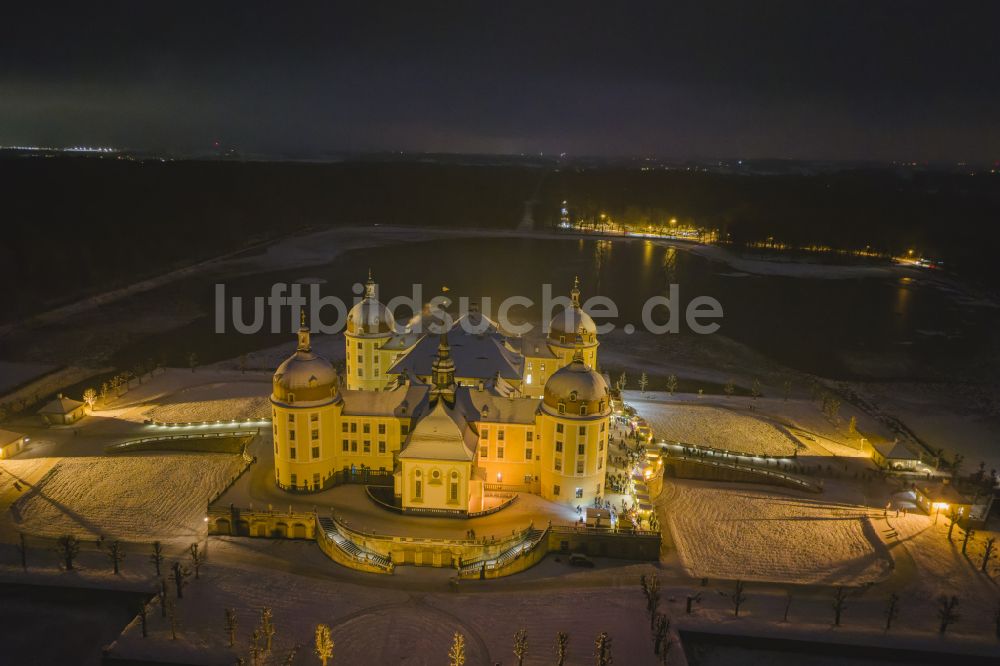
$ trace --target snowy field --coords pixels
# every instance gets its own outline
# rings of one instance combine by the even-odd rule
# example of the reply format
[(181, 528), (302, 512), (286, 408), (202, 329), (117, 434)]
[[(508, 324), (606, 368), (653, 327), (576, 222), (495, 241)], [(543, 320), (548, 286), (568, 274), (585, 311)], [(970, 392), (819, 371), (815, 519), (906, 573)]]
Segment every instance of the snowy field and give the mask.
[(178, 454), (69, 458), (61, 459), (47, 475), (11, 508), (24, 531), (41, 536), (56, 537), (69, 533), (91, 537), (99, 535), (133, 541), (187, 537), (204, 531), (203, 520), (208, 500), (240, 470), (240, 456), (220, 454)]
[(796, 449), (795, 444), (782, 430), (763, 420), (722, 408), (709, 406), (647, 402), (632, 399), (627, 402), (651, 425), (655, 438), (675, 442), (700, 445), (757, 455), (782, 456), (792, 455)]
[(227, 382), (202, 385), (182, 390), (163, 399), (159, 404), (145, 412), (144, 417), (163, 422), (194, 422), (237, 419), (241, 420), (270, 417), (269, 395), (271, 386), (262, 382)]
[(697, 486), (689, 482), (667, 482), (657, 503), (663, 507), (682, 564), (691, 576), (807, 584), (856, 585), (877, 580), (890, 571), (891, 561), (862, 508), (830, 503), (818, 498), (804, 498), (738, 486), (716, 487)]

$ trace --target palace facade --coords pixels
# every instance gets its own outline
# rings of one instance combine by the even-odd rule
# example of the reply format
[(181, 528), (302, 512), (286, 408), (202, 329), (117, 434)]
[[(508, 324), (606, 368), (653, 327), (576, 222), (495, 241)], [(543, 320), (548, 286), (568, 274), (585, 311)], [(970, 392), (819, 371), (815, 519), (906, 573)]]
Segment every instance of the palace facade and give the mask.
[(439, 335), (425, 331), (416, 319), (403, 327), (397, 326), (390, 311), (377, 298), (377, 286), (369, 276), (364, 298), (349, 311), (345, 333), (346, 375), (342, 383), (331, 362), (311, 351), (310, 332), (302, 320), (296, 352), (279, 366), (273, 377), (272, 409), (276, 483), (280, 488), (315, 492), (332, 486), (337, 476), (371, 469), (392, 474), (395, 501), (406, 512), (468, 514), (486, 507), (486, 493), (493, 490), (527, 491), (559, 503), (586, 504), (604, 493), (611, 401), (607, 380), (595, 370), (598, 344), (594, 321), (581, 309), (579, 287), (575, 284), (568, 304), (549, 326), (544, 337), (507, 337), (491, 319), (474, 311)]

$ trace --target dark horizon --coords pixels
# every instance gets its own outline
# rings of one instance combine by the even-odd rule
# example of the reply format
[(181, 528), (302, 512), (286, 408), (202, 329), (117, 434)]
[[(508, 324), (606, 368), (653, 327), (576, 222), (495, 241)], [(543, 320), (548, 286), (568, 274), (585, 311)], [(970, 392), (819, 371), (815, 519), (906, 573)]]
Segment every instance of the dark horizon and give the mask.
[(515, 155), (638, 157), (650, 155), (666, 160), (753, 159), (892, 162), (897, 161), (994, 163), (1000, 156), (999, 90), (993, 34), (1000, 10), (991, 3), (966, 3), (959, 7), (919, 3), (905, 6), (846, 3), (823, 7), (784, 2), (761, 4), (721, 2), (610, 7), (589, 3), (488, 6), (437, 3), (391, 7), (266, 7), (232, 3), (170, 8), (119, 3), (45, 11), (37, 7), (9, 10), (10, 32), (0, 46), (0, 145), (97, 145), (182, 154), (232, 149), (244, 154), (297, 155), (392, 152)]

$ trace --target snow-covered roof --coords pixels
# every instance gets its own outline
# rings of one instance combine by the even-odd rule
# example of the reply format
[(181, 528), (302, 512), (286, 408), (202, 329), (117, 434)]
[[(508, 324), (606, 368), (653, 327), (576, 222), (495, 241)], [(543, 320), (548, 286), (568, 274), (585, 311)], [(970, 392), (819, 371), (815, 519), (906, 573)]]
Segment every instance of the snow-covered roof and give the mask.
[(519, 338), (512, 338), (508, 339), (508, 347), (524, 356), (539, 358), (556, 359), (556, 355), (549, 346), (544, 336), (540, 335), (536, 332), (532, 332)]
[[(485, 333), (468, 333), (457, 322), (447, 334), (452, 357), (455, 363), (457, 377), (489, 379), (499, 373), (502, 378), (520, 381), (523, 359), (505, 346), (503, 336), (498, 333), (490, 322)], [(406, 371), (415, 376), (430, 376), (431, 366), (438, 350), (439, 340), (438, 335), (425, 335), (410, 352), (389, 369), (389, 374), (399, 374)], [(490, 321), (484, 317), (485, 323)]]
[(26, 434), (0, 429), (0, 447), (4, 447), (25, 437)]
[(945, 502), (949, 504), (967, 504), (971, 503), (970, 499), (957, 490), (951, 483), (942, 482), (918, 483), (916, 487), (918, 492), (926, 497), (932, 502)]
[(404, 383), (391, 390), (380, 391), (360, 390), (343, 390), (342, 395), (344, 402), (343, 415), (348, 416), (383, 416), (412, 417), (419, 413), (419, 408), (426, 399), (429, 389), (426, 384), (418, 383)]
[(914, 452), (909, 446), (900, 441), (894, 441), (890, 442), (883, 442), (875, 444), (875, 448), (888, 460), (920, 460), (920, 456)]
[(455, 401), (461, 404), (468, 420), (492, 423), (533, 424), (541, 401), (537, 398), (523, 397), (509, 397), (488, 389), (481, 390), (471, 388), (459, 391)]
[(432, 410), (419, 421), (411, 433), (409, 442), (399, 455), (399, 459), (422, 459), (472, 461), (473, 453), (466, 443), (468, 429), (463, 416), (460, 412), (447, 406), (444, 400), (439, 399)]
[(82, 407), (85, 403), (71, 399), (59, 394), (56, 398), (48, 403), (38, 410), (38, 414), (68, 414)]

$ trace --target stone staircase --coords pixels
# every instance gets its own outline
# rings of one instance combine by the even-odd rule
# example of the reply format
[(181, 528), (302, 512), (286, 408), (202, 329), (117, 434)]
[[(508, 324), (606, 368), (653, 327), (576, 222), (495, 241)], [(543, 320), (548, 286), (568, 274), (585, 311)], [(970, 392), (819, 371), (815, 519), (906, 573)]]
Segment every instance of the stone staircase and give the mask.
[(359, 546), (340, 531), (335, 521), (331, 517), (319, 516), (318, 521), (320, 538), (324, 538), (338, 549), (351, 561), (355, 562), (387, 572), (392, 572), (393, 564), (389, 558), (383, 555), (366, 550)]
[(459, 572), (460, 577), (473, 577), (478, 576), (485, 563), (486, 570), (494, 570), (501, 569), (512, 561), (535, 548), (546, 535), (548, 530), (529, 528), (525, 534), (524, 538), (492, 558), (481, 558), (468, 562), (463, 562)]

